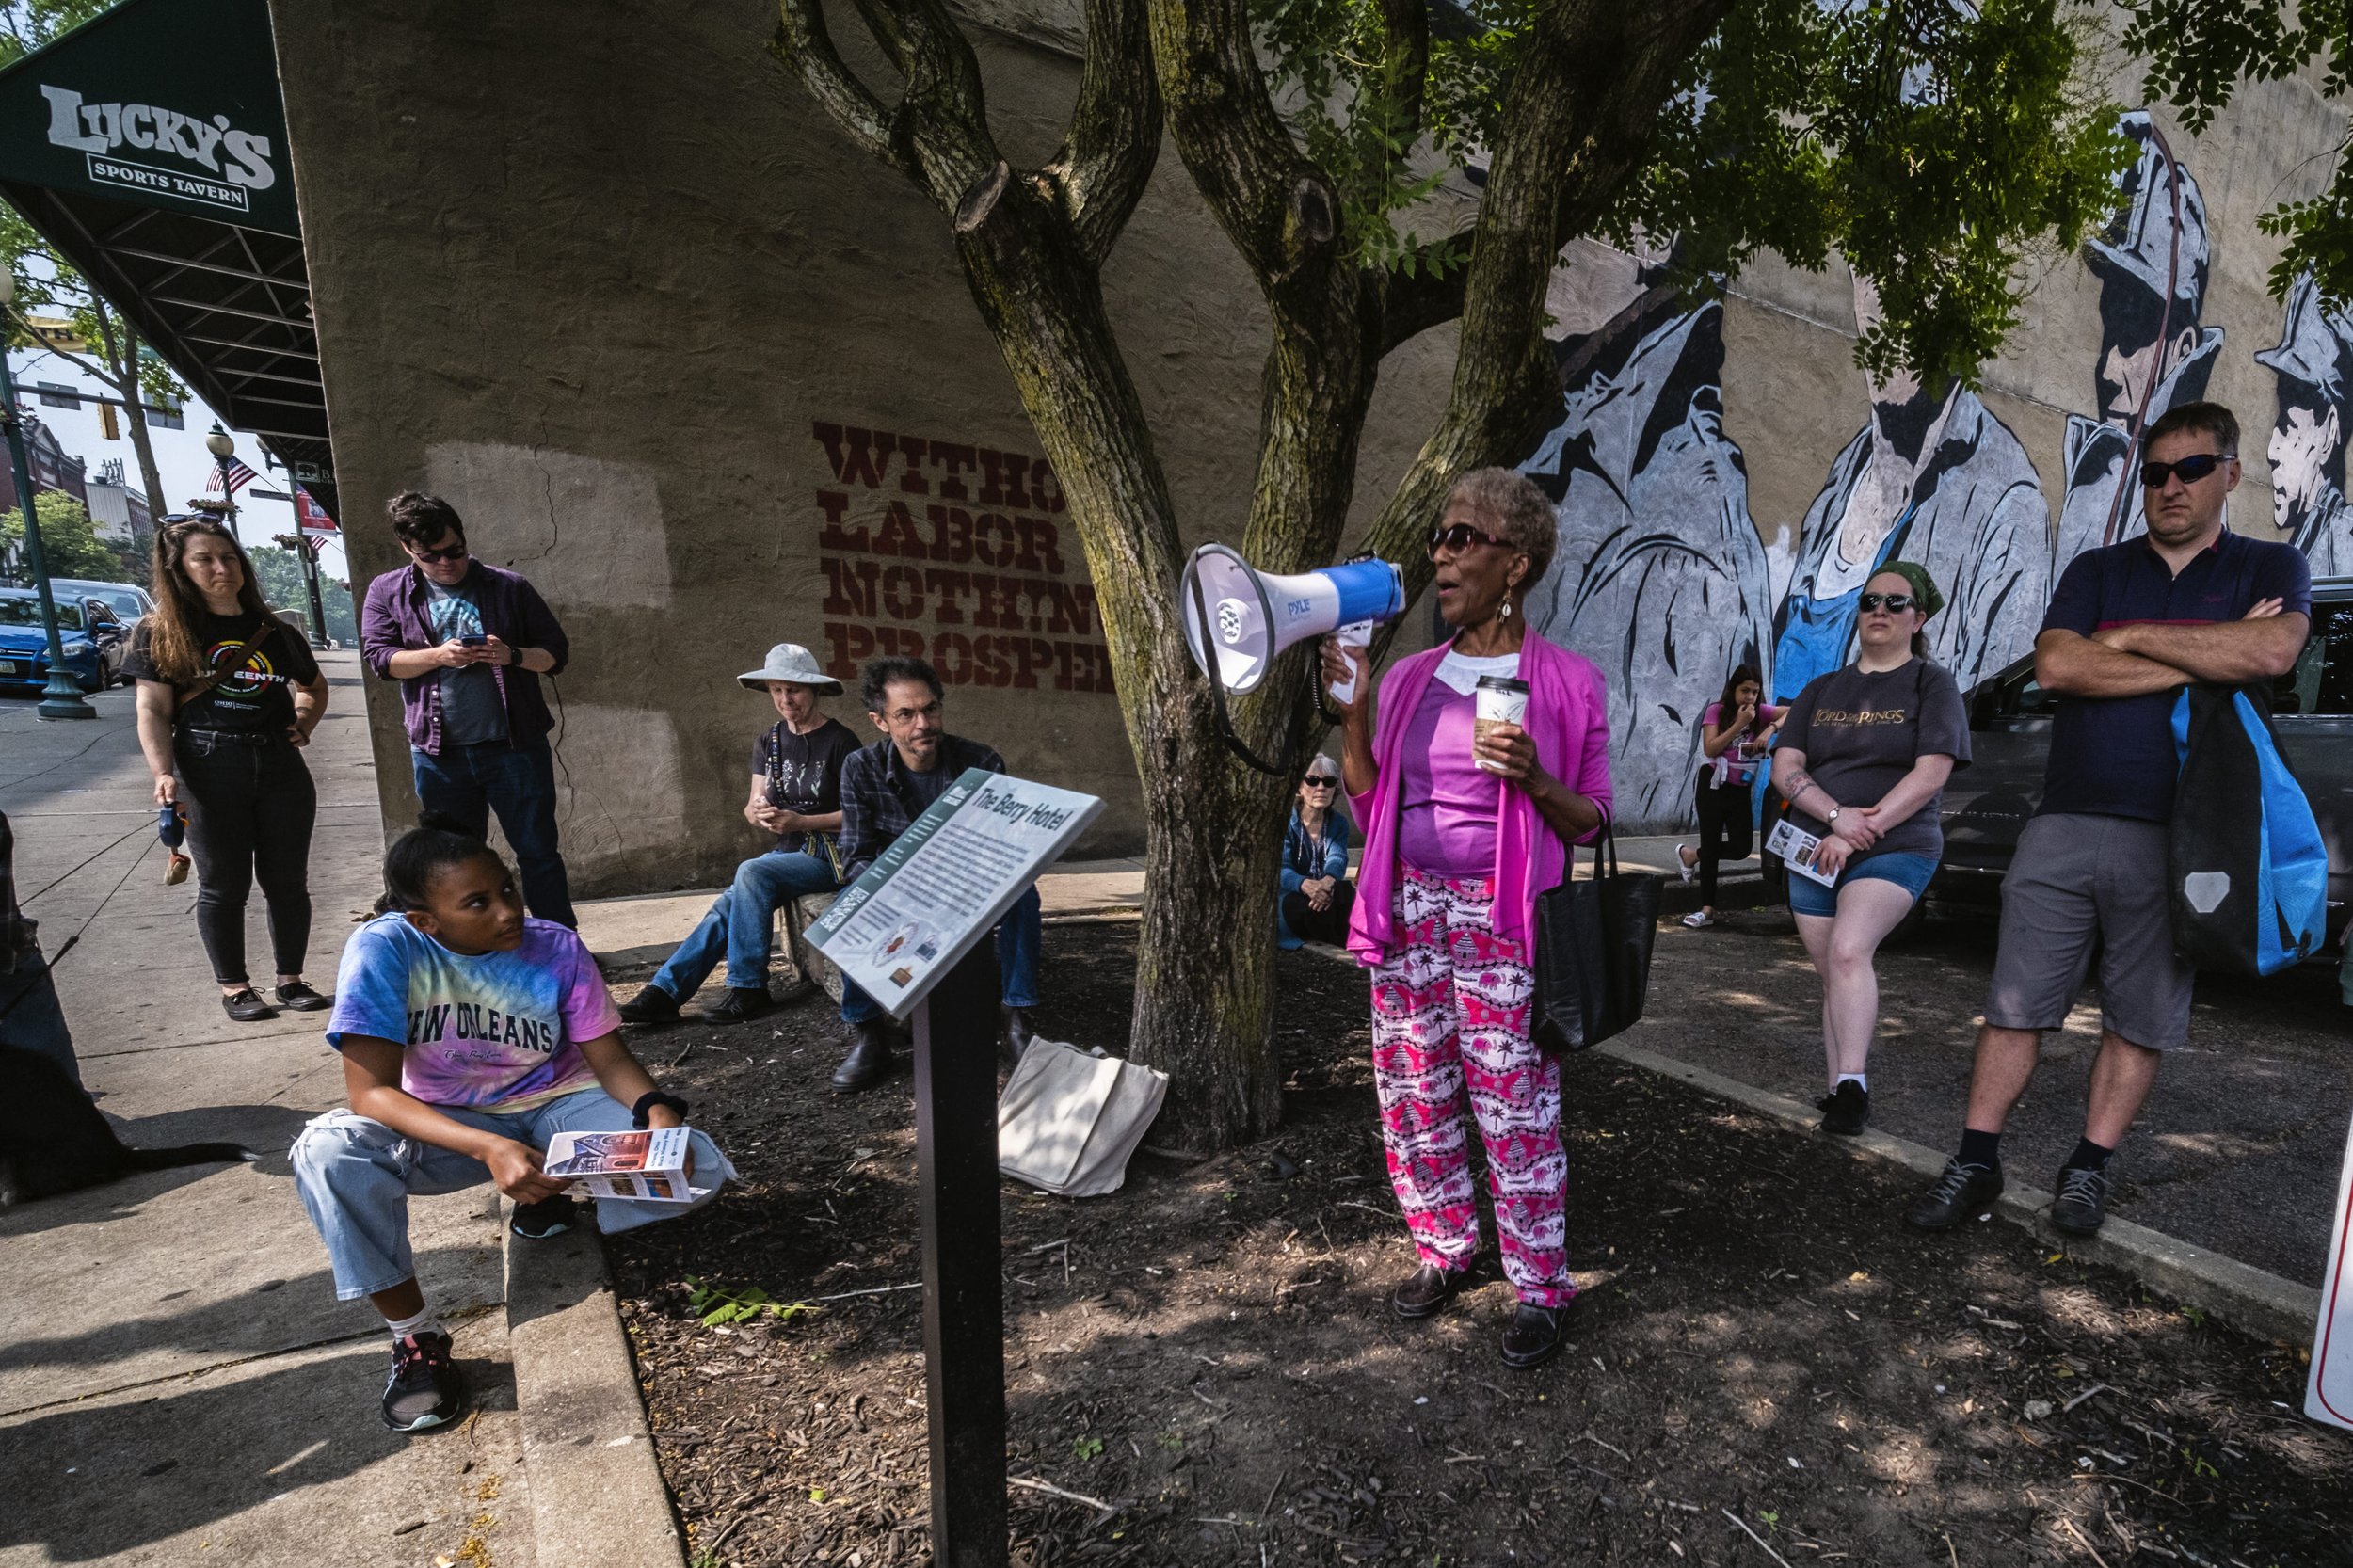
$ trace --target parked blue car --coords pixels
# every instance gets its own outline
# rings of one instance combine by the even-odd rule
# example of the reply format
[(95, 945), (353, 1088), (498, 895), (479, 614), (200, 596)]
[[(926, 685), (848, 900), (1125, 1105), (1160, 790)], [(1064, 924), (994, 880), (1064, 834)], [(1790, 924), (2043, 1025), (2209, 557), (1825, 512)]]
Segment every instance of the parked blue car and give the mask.
[[(125, 636), (121, 623), (104, 605), (69, 595), (59, 595), (56, 604), (65, 666), (85, 692), (99, 692), (114, 680), (124, 651)], [(38, 597), (32, 589), (0, 588), (0, 689), (38, 691), (45, 685), (49, 673), (48, 648)]]

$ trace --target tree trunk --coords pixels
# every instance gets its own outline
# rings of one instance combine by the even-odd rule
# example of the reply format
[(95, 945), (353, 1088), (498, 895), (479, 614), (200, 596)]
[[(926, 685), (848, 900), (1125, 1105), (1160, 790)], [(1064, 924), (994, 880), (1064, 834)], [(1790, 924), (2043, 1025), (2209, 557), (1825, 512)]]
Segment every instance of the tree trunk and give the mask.
[(126, 319), (119, 324), (125, 359), (118, 368), (123, 373), (118, 389), (128, 407), (122, 410), (126, 423), (126, 432), (135, 453), (150, 512), (151, 525), (157, 523), (169, 510), (144, 411), (144, 392), (140, 376), (140, 344), (136, 328)]

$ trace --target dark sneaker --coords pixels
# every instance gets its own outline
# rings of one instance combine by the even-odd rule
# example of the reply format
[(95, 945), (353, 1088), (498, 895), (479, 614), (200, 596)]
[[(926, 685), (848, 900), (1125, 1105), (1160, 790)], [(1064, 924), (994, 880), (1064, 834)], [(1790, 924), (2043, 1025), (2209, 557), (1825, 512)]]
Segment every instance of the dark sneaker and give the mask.
[(1504, 1364), (1515, 1369), (1533, 1368), (1553, 1357), (1560, 1349), (1563, 1310), (1522, 1302), (1501, 1337), (1501, 1352)]
[(1401, 1320), (1412, 1320), (1427, 1318), (1434, 1314), (1458, 1292), (1465, 1281), (1465, 1270), (1447, 1270), (1426, 1262), (1396, 1288), (1391, 1299), (1392, 1311)]
[(232, 1020), (243, 1022), (268, 1020), (277, 1016), (277, 1011), (266, 1002), (258, 992), (249, 985), (236, 992), (222, 994), (222, 1004), (227, 1014)]
[(637, 996), (617, 1007), (617, 1013), (625, 1023), (643, 1026), (658, 1026), (678, 1021), (680, 1017), (680, 1001), (664, 989), (649, 984), (642, 988)]
[(1841, 1081), (1832, 1094), (1817, 1100), (1817, 1108), (1825, 1113), (1820, 1129), (1827, 1133), (1841, 1135), (1858, 1135), (1867, 1125), (1869, 1102), (1867, 1091), (1851, 1080)]
[(333, 997), (321, 994), (305, 982), (298, 980), (293, 984), (276, 986), (274, 993), (278, 1004), (286, 1009), (300, 1012), (321, 1011), (332, 1008)]
[(2105, 1222), (2105, 1204), (2111, 1183), (2105, 1172), (2070, 1165), (2058, 1171), (2056, 1198), (2050, 1212), (2052, 1224), (2061, 1231), (2087, 1237), (2097, 1232)]
[(542, 1240), (565, 1233), (580, 1222), (579, 1205), (568, 1193), (533, 1203), (516, 1205), (510, 1219), (510, 1227), (516, 1235), (532, 1240)]
[(1998, 1167), (1963, 1164), (1952, 1158), (1934, 1185), (1913, 1205), (1905, 1216), (1908, 1224), (1926, 1230), (1944, 1230), (1990, 1212), (2006, 1186)]
[(877, 1085), (892, 1075), (895, 1065), (890, 1035), (879, 1019), (855, 1025), (854, 1045), (831, 1076), (830, 1084), (835, 1092), (846, 1094), (858, 1092)]
[(739, 988), (730, 986), (720, 1000), (702, 1009), (701, 1017), (706, 1024), (722, 1025), (751, 1021), (775, 1012), (776, 1004), (765, 988)]
[(408, 1432), (446, 1424), (459, 1417), (466, 1406), (465, 1379), (451, 1359), (452, 1342), (446, 1334), (422, 1333), (394, 1342), (392, 1370), (380, 1406), (385, 1423), (394, 1432)]

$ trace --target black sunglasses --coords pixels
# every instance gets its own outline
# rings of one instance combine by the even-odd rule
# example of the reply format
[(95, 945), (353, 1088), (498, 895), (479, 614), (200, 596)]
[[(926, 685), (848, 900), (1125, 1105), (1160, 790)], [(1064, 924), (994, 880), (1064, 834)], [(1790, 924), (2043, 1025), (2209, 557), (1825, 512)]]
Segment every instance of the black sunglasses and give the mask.
[(2139, 470), (2139, 478), (2143, 488), (2161, 489), (2172, 475), (2178, 474), (2185, 484), (2196, 483), (2212, 474), (2222, 463), (2235, 459), (2228, 455), (2197, 454), (2170, 462), (2143, 461)]
[(1857, 601), (1859, 609), (1865, 613), (1875, 612), (1883, 607), (1891, 613), (1901, 613), (1916, 608), (1917, 601), (1913, 595), (1902, 593), (1867, 593), (1860, 594)]
[(1304, 777), (1303, 783), (1305, 787), (1315, 788), (1336, 788), (1339, 781), (1337, 777), (1310, 775)]
[(1476, 544), (1508, 547), (1509, 541), (1478, 530), (1465, 522), (1449, 525), (1433, 526), (1429, 536), (1428, 552), (1433, 559), (1444, 551), (1461, 552)]
[(422, 563), (438, 564), (466, 559), (468, 552), (468, 548), (462, 543), (456, 546), (437, 550), (421, 550), (414, 552), (414, 559)]

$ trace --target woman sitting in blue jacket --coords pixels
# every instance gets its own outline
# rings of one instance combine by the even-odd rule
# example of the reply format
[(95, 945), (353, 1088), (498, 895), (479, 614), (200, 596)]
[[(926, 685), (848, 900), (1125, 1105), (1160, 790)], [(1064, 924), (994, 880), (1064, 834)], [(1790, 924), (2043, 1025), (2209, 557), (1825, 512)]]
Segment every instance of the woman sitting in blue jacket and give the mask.
[(1349, 824), (1336, 808), (1339, 780), (1339, 766), (1328, 756), (1320, 755), (1307, 766), (1286, 833), (1280, 879), (1283, 890), (1278, 908), (1278, 945), (1285, 950), (1296, 950), (1306, 939), (1336, 945), (1344, 943), (1355, 889), (1348, 880)]

